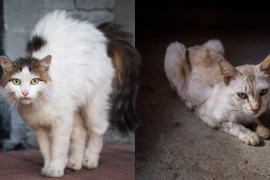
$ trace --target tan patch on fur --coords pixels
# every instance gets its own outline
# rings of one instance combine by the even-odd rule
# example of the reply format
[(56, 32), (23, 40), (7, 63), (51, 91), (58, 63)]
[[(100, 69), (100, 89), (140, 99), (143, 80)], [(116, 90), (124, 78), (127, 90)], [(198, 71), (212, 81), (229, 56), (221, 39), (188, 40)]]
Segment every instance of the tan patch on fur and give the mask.
[(4, 73), (0, 81), (0, 85), (3, 86), (5, 86), (6, 83), (10, 81), (11, 81), (11, 76), (18, 72), (19, 72), (19, 67), (18, 69), (19, 64), (7, 58), (8, 57), (1, 56), (0, 59), (2, 68), (3, 68)]
[(259, 125), (255, 128), (255, 132), (262, 138), (265, 139), (269, 137), (270, 136), (270, 132), (269, 129), (261, 125)]
[(51, 56), (49, 56), (51, 55), (47, 56), (41, 60), (33, 62), (34, 63), (31, 63), (29, 68), (31, 72), (32, 72), (40, 77), (39, 79), (42, 81), (48, 82), (46, 81), (51, 81), (51, 79), (48, 73), (49, 68), (51, 61)]
[(116, 78), (118, 79), (118, 83), (121, 83), (122, 81), (121, 76), (122, 68), (123, 68), (121, 56), (117, 53), (115, 52), (116, 53), (111, 52), (113, 53), (108, 56), (112, 57), (113, 63), (116, 70)]
[(219, 63), (220, 70), (224, 81), (224, 83), (228, 85), (231, 79), (236, 77), (239, 73), (236, 68), (231, 65), (231, 64), (224, 60), (220, 60)]
[(250, 106), (252, 111), (257, 111), (260, 109), (260, 105), (259, 102), (258, 102), (254, 100), (250, 101), (249, 100), (249, 104)]
[(264, 71), (270, 74), (270, 55), (268, 55), (264, 60), (264, 61), (259, 64), (259, 66), (260, 70)]

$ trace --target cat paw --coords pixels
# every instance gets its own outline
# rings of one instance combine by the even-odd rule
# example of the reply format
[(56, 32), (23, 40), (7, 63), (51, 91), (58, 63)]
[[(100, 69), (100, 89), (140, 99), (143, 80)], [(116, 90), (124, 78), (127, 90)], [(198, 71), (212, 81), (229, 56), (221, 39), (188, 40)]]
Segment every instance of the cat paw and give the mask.
[(260, 139), (258, 135), (256, 133), (252, 132), (248, 132), (244, 134), (242, 134), (244, 135), (240, 137), (240, 140), (249, 145), (256, 145), (260, 143)]
[(85, 156), (83, 161), (83, 165), (82, 163), (83, 167), (84, 167), (88, 169), (93, 169), (97, 167), (98, 165), (99, 156)]
[(81, 162), (70, 159), (69, 159), (67, 164), (67, 168), (69, 168), (69, 169), (77, 171), (81, 169), (82, 167), (82, 163)]
[(47, 167), (43, 167), (41, 170), (41, 175), (44, 176), (45, 176), (46, 173), (48, 168)]
[(43, 167), (42, 171), (42, 175), (48, 177), (62, 177), (64, 174), (64, 168), (61, 168), (61, 166), (56, 166), (58, 165), (51, 164), (46, 170), (46, 168), (44, 169)]
[(217, 122), (213, 121), (209, 121), (207, 122), (206, 122), (208, 126), (212, 128), (217, 130), (220, 129), (221, 124)]
[(259, 125), (258, 125), (255, 130), (255, 131), (261, 138), (266, 139), (270, 136), (270, 130), (267, 128), (263, 126)]

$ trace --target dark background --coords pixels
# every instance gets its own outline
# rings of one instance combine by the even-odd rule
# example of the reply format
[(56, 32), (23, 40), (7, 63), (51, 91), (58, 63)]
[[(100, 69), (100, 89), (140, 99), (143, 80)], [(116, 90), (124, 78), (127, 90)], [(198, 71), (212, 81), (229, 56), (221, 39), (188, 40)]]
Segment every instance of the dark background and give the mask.
[[(166, 178), (171, 179), (182, 176), (179, 173), (186, 167), (182, 164), (190, 165), (186, 162), (196, 162), (193, 157), (183, 153), (180, 151), (197, 154), (203, 158), (207, 158), (202, 156), (200, 150), (192, 150), (193, 145), (183, 143), (191, 136), (184, 136), (188, 133), (192, 134), (192, 131), (199, 129), (206, 132), (211, 131), (215, 137), (217, 132), (212, 132), (211, 129), (198, 120), (194, 118), (193, 114), (185, 108), (182, 101), (170, 87), (164, 72), (164, 59), (167, 46), (174, 41), (178, 41), (184, 44), (186, 47), (203, 44), (210, 39), (219, 39), (223, 43), (225, 50), (225, 58), (235, 66), (245, 64), (259, 64), (270, 52), (270, 9), (268, 5), (259, 1), (230, 3), (220, 2), (202, 2), (198, 3), (165, 1), (153, 2), (136, 2), (136, 47), (142, 55), (143, 63), (141, 80), (139, 94), (137, 100), (136, 106), (142, 125), (136, 132), (136, 177), (139, 179), (162, 179)], [(270, 128), (269, 117), (263, 116), (261, 118), (266, 125)], [(217, 168), (220, 167), (226, 167), (226, 165), (211, 167), (216, 169), (216, 173), (222, 174), (223, 170)], [(198, 167), (194, 165), (194, 169), (189, 169), (185, 171), (196, 172)], [(172, 164), (173, 161), (170, 156), (173, 155), (177, 161)], [(229, 167), (237, 170), (237, 164)], [(184, 129), (190, 126), (194, 128), (192, 130)], [(183, 162), (185, 156), (190, 160)], [(228, 149), (228, 156), (233, 156)], [(207, 159), (211, 162), (210, 158), (216, 158), (211, 156)], [(239, 178), (243, 178), (241, 173), (239, 173)], [(228, 142), (227, 146), (232, 146)], [(195, 142), (200, 141), (194, 139)], [(241, 159), (234, 158), (240, 161)], [(186, 118), (193, 118), (189, 120)]]

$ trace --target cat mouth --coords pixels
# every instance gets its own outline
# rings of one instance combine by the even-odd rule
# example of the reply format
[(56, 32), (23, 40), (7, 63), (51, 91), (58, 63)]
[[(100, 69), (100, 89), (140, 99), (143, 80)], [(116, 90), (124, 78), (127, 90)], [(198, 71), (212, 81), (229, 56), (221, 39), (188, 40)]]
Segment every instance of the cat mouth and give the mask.
[(253, 112), (252, 116), (257, 117), (258, 117), (263, 113), (259, 112)]
[(31, 100), (33, 99), (29, 98), (24, 97), (26, 98), (21, 98), (20, 101), (22, 104), (29, 104), (33, 101)]
[(31, 100), (31, 98), (25, 98), (27, 97), (20, 99), (22, 100)]

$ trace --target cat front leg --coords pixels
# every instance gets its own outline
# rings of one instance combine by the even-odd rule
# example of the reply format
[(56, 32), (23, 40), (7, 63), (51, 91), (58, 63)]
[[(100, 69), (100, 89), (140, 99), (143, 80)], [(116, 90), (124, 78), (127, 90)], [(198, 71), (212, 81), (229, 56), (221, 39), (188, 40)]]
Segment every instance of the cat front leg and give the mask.
[(47, 128), (43, 127), (37, 127), (39, 128), (34, 128), (34, 132), (38, 141), (40, 150), (42, 155), (43, 155), (44, 161), (44, 166), (41, 171), (41, 174), (44, 176), (49, 166), (50, 160), (51, 159), (50, 146), (49, 133)]
[(220, 128), (221, 131), (225, 132), (237, 137), (242, 141), (247, 144), (252, 145), (256, 145), (260, 143), (260, 139), (258, 135), (250, 130), (244, 127), (243, 125), (230, 122), (222, 122)]
[(255, 132), (262, 138), (265, 139), (269, 138), (270, 134), (270, 130), (263, 125), (260, 121), (259, 119), (255, 119), (254, 121), (255, 125), (253, 126), (252, 127)]
[(210, 127), (214, 129), (219, 129), (220, 127), (220, 122), (215, 119), (210, 115), (212, 114), (207, 112), (209, 111), (206, 107), (208, 106), (204, 105), (196, 111), (196, 113), (200, 118), (203, 122), (204, 122)]
[(59, 119), (56, 123), (51, 126), (50, 136), (51, 144), (51, 160), (48, 168), (44, 175), (48, 177), (62, 177), (64, 174), (64, 170), (66, 166), (67, 162), (68, 151), (70, 142), (70, 137), (72, 129), (73, 114), (72, 116)]

